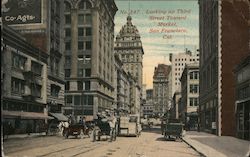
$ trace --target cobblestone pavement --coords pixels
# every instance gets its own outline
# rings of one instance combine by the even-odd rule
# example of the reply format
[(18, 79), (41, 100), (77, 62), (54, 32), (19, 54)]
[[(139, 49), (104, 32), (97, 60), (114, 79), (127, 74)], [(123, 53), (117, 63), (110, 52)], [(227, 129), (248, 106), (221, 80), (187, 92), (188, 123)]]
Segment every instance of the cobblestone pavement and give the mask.
[(159, 129), (154, 129), (150, 131), (143, 131), (140, 137), (118, 137), (116, 141), (112, 142), (108, 142), (105, 136), (99, 141), (93, 143), (90, 138), (80, 138), (76, 139), (73, 137), (68, 138), (70, 139), (65, 139), (62, 137), (57, 136), (25, 138), (26, 139), (11, 139), (4, 142), (4, 150), (5, 156), (12, 157), (65, 157), (71, 157), (75, 156), (80, 157), (82, 156), (87, 157), (196, 157), (200, 155), (182, 141), (166, 141), (160, 133)]

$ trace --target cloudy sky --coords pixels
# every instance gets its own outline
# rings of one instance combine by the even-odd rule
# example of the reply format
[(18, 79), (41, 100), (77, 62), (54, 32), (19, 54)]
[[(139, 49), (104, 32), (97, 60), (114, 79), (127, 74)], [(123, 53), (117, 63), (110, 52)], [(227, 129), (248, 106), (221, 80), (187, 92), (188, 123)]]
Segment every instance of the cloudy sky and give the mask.
[(184, 52), (184, 47), (188, 48), (189, 50), (194, 51), (199, 48), (199, 41), (198, 37), (199, 33), (199, 17), (198, 2), (194, 0), (183, 1), (179, 0), (139, 0), (135, 1), (121, 0), (115, 0), (118, 10), (115, 17), (115, 35), (118, 33), (123, 25), (126, 24), (126, 19), (129, 12), (132, 18), (132, 23), (136, 26), (140, 33), (143, 47), (144, 51), (143, 66), (143, 82), (147, 84), (147, 89), (152, 88), (153, 76), (154, 68), (160, 63), (170, 64), (169, 59), (169, 53), (177, 53)]

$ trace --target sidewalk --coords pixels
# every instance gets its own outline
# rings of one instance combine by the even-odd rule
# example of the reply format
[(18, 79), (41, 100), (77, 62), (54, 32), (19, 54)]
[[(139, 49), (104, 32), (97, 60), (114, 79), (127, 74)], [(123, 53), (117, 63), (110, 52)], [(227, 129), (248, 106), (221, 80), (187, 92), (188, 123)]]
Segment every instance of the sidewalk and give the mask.
[(185, 142), (202, 154), (207, 157), (249, 157), (250, 153), (250, 141), (242, 140), (234, 137), (226, 136), (216, 136), (212, 134), (204, 133), (205, 132), (188, 131), (190, 132), (186, 132), (185, 136), (183, 138), (184, 142)]

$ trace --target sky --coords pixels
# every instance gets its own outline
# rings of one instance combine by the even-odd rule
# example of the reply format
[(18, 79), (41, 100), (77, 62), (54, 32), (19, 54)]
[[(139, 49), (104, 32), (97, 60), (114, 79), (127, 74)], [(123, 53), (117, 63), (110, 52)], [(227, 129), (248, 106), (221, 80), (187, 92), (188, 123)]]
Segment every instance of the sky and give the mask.
[(129, 13), (132, 18), (132, 22), (137, 28), (141, 36), (142, 45), (144, 50), (143, 63), (143, 83), (147, 85), (147, 89), (153, 88), (153, 76), (154, 68), (159, 64), (166, 64), (170, 65), (169, 58), (169, 53), (179, 53), (184, 52), (185, 47), (186, 48), (192, 51), (196, 51), (199, 46), (199, 11), (198, 2), (195, 0), (151, 0), (139, 0), (135, 1), (121, 0), (115, 0), (118, 10), (115, 16), (115, 36), (118, 34), (122, 26), (126, 24), (126, 20)]

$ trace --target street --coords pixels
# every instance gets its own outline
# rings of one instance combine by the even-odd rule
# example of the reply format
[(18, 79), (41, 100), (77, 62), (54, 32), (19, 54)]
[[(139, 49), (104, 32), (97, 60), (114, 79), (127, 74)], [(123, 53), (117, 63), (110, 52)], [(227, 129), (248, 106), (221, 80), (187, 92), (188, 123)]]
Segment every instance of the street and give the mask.
[(91, 157), (190, 157), (201, 156), (191, 148), (185, 143), (181, 141), (166, 141), (160, 133), (160, 128), (154, 128), (150, 130), (146, 130), (142, 132), (140, 137), (118, 137), (116, 141), (112, 142), (108, 142), (105, 136), (102, 137), (101, 140), (93, 143), (90, 138), (86, 137), (75, 139), (73, 136), (68, 139), (58, 136), (49, 136), (37, 137), (18, 139), (9, 139), (4, 142), (4, 148), (5, 156), (12, 157), (31, 157), (35, 156), (58, 157), (80, 156)]

